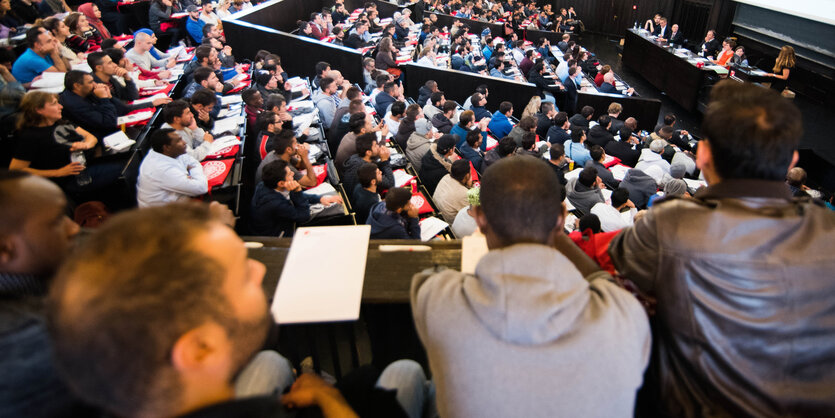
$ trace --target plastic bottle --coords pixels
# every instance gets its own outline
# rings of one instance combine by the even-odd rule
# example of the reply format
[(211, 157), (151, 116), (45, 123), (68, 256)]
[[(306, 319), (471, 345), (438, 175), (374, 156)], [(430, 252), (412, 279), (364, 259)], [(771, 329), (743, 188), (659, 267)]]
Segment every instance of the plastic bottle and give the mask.
[(76, 162), (85, 165), (85, 169), (76, 175), (76, 181), (79, 186), (84, 186), (90, 184), (92, 180), (89, 174), (86, 169), (86, 158), (83, 151), (76, 151), (71, 153), (71, 162)]

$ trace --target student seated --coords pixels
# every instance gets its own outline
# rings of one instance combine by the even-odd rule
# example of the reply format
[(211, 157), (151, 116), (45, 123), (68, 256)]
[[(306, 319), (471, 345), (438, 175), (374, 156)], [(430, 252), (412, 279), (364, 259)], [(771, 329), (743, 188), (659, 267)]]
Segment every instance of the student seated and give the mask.
[[(18, 119), (16, 136), (18, 143), (9, 167), (13, 170), (20, 170), (51, 179), (66, 191), (77, 198), (79, 193), (99, 190), (116, 182), (121, 172), (121, 163), (100, 163), (94, 162), (97, 138), (84, 129), (64, 120), (62, 111), (63, 107), (59, 102), (56, 94), (39, 91), (29, 91), (21, 102), (21, 113)], [(78, 161), (79, 153), (87, 163)], [(71, 156), (76, 153), (76, 160)]]
[(377, 190), (377, 185), (382, 182), (382, 171), (380, 171), (376, 164), (370, 163), (365, 163), (358, 169), (357, 174), (359, 182), (358, 186), (354, 189), (351, 200), (356, 216), (357, 223), (366, 223), (369, 214), (373, 206), (380, 202), (380, 196)]
[[(426, 270), (412, 278), (411, 305), (416, 329), (428, 356), (437, 393), (437, 406), (440, 416), (482, 417), (549, 416), (632, 416), (637, 391), (650, 356), (650, 328), (645, 311), (635, 297), (612, 282), (612, 278), (570, 241), (562, 231), (566, 212), (559, 182), (545, 162), (528, 156), (519, 156), (500, 160), (481, 177), (480, 205), (474, 208), (476, 224), (485, 235), (489, 251), (478, 263), (475, 276), (444, 268)], [(607, 394), (604, 402), (592, 401), (588, 393), (602, 391)]]
[(356, 153), (345, 161), (344, 168), (343, 184), (347, 193), (350, 189), (351, 194), (358, 183), (357, 176), (357, 171), (362, 164), (369, 162), (373, 162), (379, 167), (383, 174), (383, 179), (378, 186), (381, 189), (388, 189), (394, 186), (394, 179), (390, 161), (390, 157), (391, 151), (385, 146), (378, 144), (376, 133), (365, 133), (356, 138)]
[[(79, 397), (113, 416), (177, 416), (204, 417), (260, 414), (275, 417), (315, 414), (330, 417), (357, 417), (341, 392), (310, 372), (295, 378), (289, 362), (274, 352), (259, 352), (273, 324), (262, 285), (266, 266), (248, 257), (244, 243), (214, 210), (215, 206), (192, 203), (130, 211), (116, 216), (85, 240), (77, 256), (69, 260), (53, 283), (48, 315), (56, 362)], [(345, 395), (375, 399), (375, 411), (387, 417), (402, 416), (420, 417), (426, 394), (426, 378), (420, 366), (412, 361), (397, 361), (385, 369), (376, 382), (364, 387), (353, 386)], [(249, 374), (271, 381), (252, 393), (244, 389), (255, 381), (241, 382)], [(272, 361), (263, 362), (263, 354), (271, 354)], [(379, 393), (377, 387), (397, 394)]]
[(459, 210), (468, 205), (467, 194), (469, 188), (472, 187), (472, 180), (469, 161), (464, 159), (460, 159), (452, 163), (450, 173), (444, 176), (439, 183), (432, 197), (440, 212), (444, 220), (450, 224), (454, 222), (456, 216)]
[(430, 145), (429, 149), (422, 158), (419, 173), (424, 185), (430, 193), (434, 193), (437, 186), (443, 177), (449, 173), (451, 168), (452, 162), (458, 157), (455, 157), (455, 149), (456, 137), (448, 134), (442, 136), (434, 144)]
[(201, 164), (186, 152), (187, 148), (185, 141), (172, 128), (160, 128), (154, 132), (150, 139), (151, 143), (151, 148), (141, 163), (137, 183), (137, 200), (139, 207), (162, 205), (180, 200), (184, 200), (207, 193), (209, 189), (207, 180)]
[(342, 203), (342, 199), (338, 195), (321, 197), (302, 194), (302, 186), (294, 179), (294, 175), (287, 162), (280, 158), (264, 166), (262, 173), (262, 181), (257, 184), (252, 200), (250, 231), (255, 235), (287, 237), (292, 237), (296, 226), (307, 222), (312, 218), (311, 205), (318, 203), (326, 206), (335, 203)]
[(366, 223), (371, 225), (371, 239), (420, 239), (420, 226), (418, 216), (418, 209), (411, 204), (412, 193), (407, 188), (392, 188), (387, 192), (385, 200), (380, 202), (373, 206)]
[(165, 122), (161, 127), (161, 129), (169, 128), (174, 130), (178, 136), (183, 139), (186, 147), (186, 152), (197, 161), (202, 161), (209, 153), (214, 138), (211, 134), (198, 127), (195, 117), (188, 102), (181, 100), (176, 100), (169, 103), (163, 108), (162, 115)]
[(54, 273), (70, 250), (73, 238), (79, 230), (79, 226), (66, 216), (67, 201), (62, 190), (49, 180), (20, 171), (0, 170), (0, 267), (0, 346), (4, 350), (0, 362), (0, 387), (0, 416), (32, 416), (55, 417), (87, 416), (91, 411), (78, 410), (80, 404), (59, 374), (52, 358), (52, 345), (49, 340), (44, 308), (50, 282)]
[(64, 72), (68, 71), (70, 67), (68, 61), (60, 55), (60, 51), (56, 46), (55, 40), (51, 33), (42, 27), (38, 26), (34, 26), (26, 31), (26, 38), (29, 48), (19, 57), (14, 62), (12, 69), (12, 74), (16, 80), (28, 88), (31, 82), (37, 77), (46, 72)]

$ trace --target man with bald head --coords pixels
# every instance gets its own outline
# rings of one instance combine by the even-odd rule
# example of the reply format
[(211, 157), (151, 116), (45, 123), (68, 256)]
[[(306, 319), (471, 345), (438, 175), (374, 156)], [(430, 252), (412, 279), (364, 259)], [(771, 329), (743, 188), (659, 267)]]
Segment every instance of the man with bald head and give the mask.
[(54, 370), (43, 310), (43, 301), (47, 291), (50, 279), (70, 247), (72, 238), (80, 228), (65, 215), (67, 202), (61, 189), (49, 180), (23, 172), (2, 170), (0, 174), (0, 354), (0, 416), (69, 416), (76, 411), (77, 402)]

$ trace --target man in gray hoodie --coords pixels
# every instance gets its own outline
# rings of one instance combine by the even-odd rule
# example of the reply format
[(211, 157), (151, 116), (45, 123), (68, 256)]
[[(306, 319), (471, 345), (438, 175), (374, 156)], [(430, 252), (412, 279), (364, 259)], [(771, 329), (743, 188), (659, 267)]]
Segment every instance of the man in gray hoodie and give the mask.
[(578, 176), (568, 181), (567, 187), (567, 196), (570, 203), (580, 212), (584, 215), (590, 214), (593, 206), (598, 203), (605, 203), (605, 200), (600, 189), (602, 182), (598, 176), (596, 167), (589, 164), (580, 172)]
[(635, 399), (650, 353), (650, 331), (647, 317), (640, 303), (630, 294), (613, 283), (609, 274), (602, 270), (563, 234), (563, 223), (566, 212), (561, 185), (544, 161), (528, 156), (514, 156), (495, 163), (482, 177), (480, 206), (475, 208), (475, 220), (486, 238), (489, 251), (476, 266), (475, 275), (465, 274), (450, 269), (428, 270), (414, 276), (411, 289), (411, 304), (417, 332), (426, 349), (436, 388), (438, 412), (444, 417), (548, 417), (559, 416), (632, 417)]

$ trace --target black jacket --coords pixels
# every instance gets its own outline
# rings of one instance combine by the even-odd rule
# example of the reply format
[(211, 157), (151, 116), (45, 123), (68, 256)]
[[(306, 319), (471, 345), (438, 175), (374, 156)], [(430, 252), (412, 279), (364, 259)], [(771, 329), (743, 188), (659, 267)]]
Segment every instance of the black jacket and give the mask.
[(598, 145), (605, 148), (608, 143), (614, 139), (613, 135), (608, 131), (598, 124), (588, 130), (587, 135), (587, 141), (593, 145)]
[(419, 96), (417, 100), (417, 104), (422, 107), (426, 104), (427, 100), (431, 97), (432, 91), (424, 85), (419, 88)]
[(420, 178), (430, 194), (434, 194), (435, 189), (442, 178), (450, 172), (447, 169), (435, 156), (431, 149), (422, 157), (421, 161)]
[[(359, 183), (357, 175), (357, 171), (365, 162), (358, 154), (354, 154), (346, 160), (344, 164), (343, 185), (346, 191), (349, 190), (353, 191), (354, 189)], [(383, 176), (383, 180), (378, 186), (378, 190), (385, 190), (394, 186), (394, 179), (390, 161), (381, 161), (375, 162), (381, 171)]]
[(536, 134), (539, 136), (540, 140), (545, 140), (551, 127), (554, 125), (554, 121), (545, 114), (541, 113), (536, 113), (537, 123)]
[(437, 113), (432, 117), (431, 122), (433, 126), (441, 132), (448, 135), (453, 127), (453, 123), (442, 113)]
[(367, 224), (371, 225), (371, 239), (420, 239), (420, 226), (418, 218), (412, 218), (387, 210), (384, 200), (373, 206), (367, 220)]
[(606, 168), (602, 163), (595, 161), (589, 160), (586, 164), (586, 166), (592, 165), (596, 169), (598, 176), (604, 183), (607, 187), (613, 190), (618, 188), (620, 182), (614, 178), (613, 173)]
[(357, 224), (365, 224), (367, 221), (372, 207), (377, 204), (381, 200), (378, 193), (369, 191), (363, 188), (358, 184), (354, 189), (351, 200), (352, 206), (356, 215), (356, 220)]
[(581, 129), (587, 130), (589, 126), (588, 120), (578, 113), (579, 114), (575, 114), (568, 119), (571, 125), (572, 131), (576, 127), (583, 128)]
[(289, 237), (293, 236), (295, 225), (307, 222), (310, 218), (310, 205), (319, 202), (319, 197), (305, 195), (301, 192), (290, 191), (288, 199), (279, 192), (269, 188), (261, 181), (256, 187), (252, 200), (251, 217), (251, 232), (256, 235), (267, 236), (278, 236)]
[(117, 125), (117, 117), (128, 112), (128, 108), (119, 100), (114, 98), (104, 99), (99, 99), (92, 93), (86, 98), (81, 97), (69, 90), (66, 90), (59, 95), (59, 100), (63, 106), (63, 116), (67, 119), (94, 135), (100, 140), (119, 129)]
[(611, 141), (603, 148), (606, 154), (619, 158), (622, 164), (633, 168), (637, 163), (640, 156), (640, 151), (632, 149), (630, 144), (620, 141)]
[(352, 33), (343, 41), (343, 45), (350, 48), (362, 48), (369, 45), (364, 41), (363, 41), (362, 37), (356, 33)]

